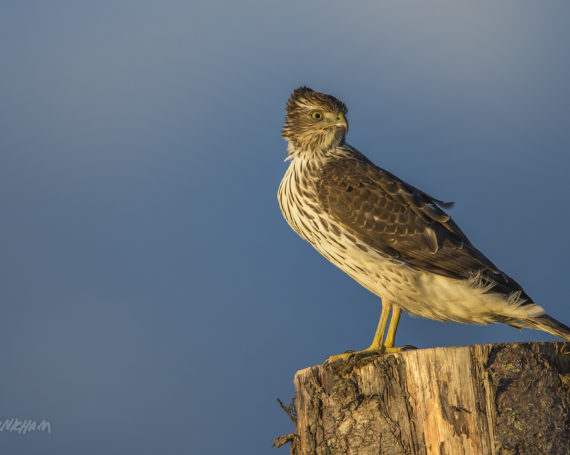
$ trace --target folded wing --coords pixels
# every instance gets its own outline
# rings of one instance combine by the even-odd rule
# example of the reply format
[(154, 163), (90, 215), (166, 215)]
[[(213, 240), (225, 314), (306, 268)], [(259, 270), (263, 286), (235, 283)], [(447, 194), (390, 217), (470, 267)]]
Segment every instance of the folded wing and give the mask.
[(413, 268), (457, 279), (469, 279), (479, 275), (484, 284), (493, 284), (492, 292), (498, 292), (508, 295), (514, 292), (520, 292), (522, 298), (532, 301), (516, 282), (498, 269), (492, 262), (476, 249), (450, 217), (439, 207), (448, 208), (454, 204), (437, 200), (370, 162), (362, 155), (358, 154), (353, 158), (340, 158), (329, 161), (323, 170), (318, 186), (318, 197), (326, 212), (361, 242), (381, 253), (402, 261)]

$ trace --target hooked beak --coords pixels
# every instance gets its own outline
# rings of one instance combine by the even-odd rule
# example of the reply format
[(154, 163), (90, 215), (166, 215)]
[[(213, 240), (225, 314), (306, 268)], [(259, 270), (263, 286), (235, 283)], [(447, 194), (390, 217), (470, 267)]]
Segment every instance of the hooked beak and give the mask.
[(347, 132), (348, 128), (348, 124), (343, 114), (336, 114), (327, 112), (325, 113), (324, 124), (323, 129), (333, 128), (338, 129), (342, 129)]

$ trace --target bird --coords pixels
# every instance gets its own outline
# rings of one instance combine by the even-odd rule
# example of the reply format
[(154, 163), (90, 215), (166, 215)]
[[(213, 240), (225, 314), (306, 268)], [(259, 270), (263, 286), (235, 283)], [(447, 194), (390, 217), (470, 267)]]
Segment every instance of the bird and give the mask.
[(445, 210), (452, 208), (453, 203), (438, 200), (371, 162), (368, 158), (346, 142), (348, 127), (347, 106), (336, 97), (302, 86), (293, 91), (286, 104), (286, 117), (281, 133), (288, 144), (286, 160), (289, 164), (278, 190), (278, 201), (282, 214), (291, 228), (327, 259), (365, 288), (381, 298), (382, 311), (371, 345), (362, 351), (350, 351), (328, 357), (327, 362), (343, 361), (357, 354), (365, 355), (396, 352), (413, 347), (407, 346), (395, 347), (395, 338), (402, 310), (417, 316), (440, 321), (451, 321), (468, 324), (505, 323), (518, 329), (525, 328), (538, 329), (570, 342), (570, 328), (546, 314), (543, 308), (535, 303), (517, 282), (497, 267), (473, 245)]

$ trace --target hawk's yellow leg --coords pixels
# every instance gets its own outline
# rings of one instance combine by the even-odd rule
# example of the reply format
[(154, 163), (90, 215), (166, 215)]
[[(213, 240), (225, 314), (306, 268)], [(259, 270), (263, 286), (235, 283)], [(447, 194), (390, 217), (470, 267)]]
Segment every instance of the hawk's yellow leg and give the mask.
[[(394, 347), (395, 337), (401, 314), (401, 308), (384, 299), (382, 302), (382, 310), (379, 322), (372, 343), (367, 349), (360, 351), (351, 351), (341, 354), (331, 356), (325, 360), (325, 364), (332, 363), (339, 360), (346, 360), (350, 357), (357, 355), (364, 355), (378, 353), (392, 353), (415, 348), (412, 346)], [(392, 316), (385, 341), (382, 344), (390, 312), (393, 308)]]
[(392, 303), (387, 301), (382, 300), (382, 310), (376, 332), (370, 347), (364, 351), (376, 351), (380, 350), (382, 346), (382, 342), (386, 328), (390, 312), (392, 308)]
[(395, 337), (401, 314), (401, 308), (397, 306), (394, 306), (391, 319), (390, 324), (386, 338), (384, 343), (384, 347), (388, 349), (399, 349), (394, 347)]

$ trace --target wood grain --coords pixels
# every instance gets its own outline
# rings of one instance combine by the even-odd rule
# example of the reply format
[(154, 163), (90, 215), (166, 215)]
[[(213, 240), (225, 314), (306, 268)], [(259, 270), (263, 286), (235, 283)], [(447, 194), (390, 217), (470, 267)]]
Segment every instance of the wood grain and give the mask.
[(325, 367), (321, 365), (301, 370), (295, 375), (296, 435), (291, 451), (294, 455), (395, 454), (457, 455), (570, 454), (570, 343), (520, 343), (425, 349), (386, 355), (352, 359)]

